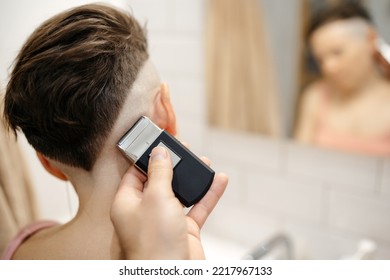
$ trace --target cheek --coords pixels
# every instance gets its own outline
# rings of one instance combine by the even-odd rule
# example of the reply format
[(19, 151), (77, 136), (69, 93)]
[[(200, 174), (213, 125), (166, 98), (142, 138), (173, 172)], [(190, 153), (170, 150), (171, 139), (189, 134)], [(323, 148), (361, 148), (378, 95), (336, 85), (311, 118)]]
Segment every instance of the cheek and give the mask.
[(351, 71), (355, 72), (357, 76), (358, 75), (365, 75), (370, 74), (368, 73), (374, 69), (372, 67), (373, 63), (373, 59), (371, 54), (366, 52), (362, 52), (359, 54), (355, 55), (352, 59), (350, 63), (351, 67)]
[(357, 50), (352, 50), (346, 53), (342, 59), (343, 63), (343, 68), (346, 73), (350, 73), (354, 76), (359, 74), (360, 73), (366, 72), (369, 67), (371, 59), (367, 53), (360, 51), (362, 50), (355, 49)]

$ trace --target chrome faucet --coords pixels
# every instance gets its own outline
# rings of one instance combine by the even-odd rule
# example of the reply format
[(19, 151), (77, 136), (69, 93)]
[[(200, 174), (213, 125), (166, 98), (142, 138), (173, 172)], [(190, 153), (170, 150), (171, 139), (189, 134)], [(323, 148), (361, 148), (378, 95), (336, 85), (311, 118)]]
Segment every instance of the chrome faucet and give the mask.
[(292, 248), (292, 244), (290, 239), (284, 233), (279, 233), (272, 237), (267, 241), (263, 242), (258, 245), (246, 255), (242, 258), (248, 260), (259, 260), (264, 258), (264, 257), (273, 253), (278, 249), (282, 249), (284, 254), (278, 255), (278, 259), (293, 259)]

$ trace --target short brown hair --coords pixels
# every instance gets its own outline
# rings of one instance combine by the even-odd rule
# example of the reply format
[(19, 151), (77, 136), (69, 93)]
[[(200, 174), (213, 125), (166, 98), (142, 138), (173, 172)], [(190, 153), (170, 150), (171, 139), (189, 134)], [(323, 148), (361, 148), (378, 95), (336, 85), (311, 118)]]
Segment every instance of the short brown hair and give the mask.
[(91, 170), (106, 138), (113, 126), (141, 67), (148, 57), (146, 36), (143, 29), (132, 16), (109, 6), (93, 4), (74, 8), (56, 15), (37, 28), (25, 43), (18, 56), (7, 87), (5, 99), (5, 119), (9, 127), (15, 131), (21, 129), (32, 146), (47, 157), (69, 165)]
[(352, 3), (347, 2), (343, 3), (337, 4), (327, 6), (324, 8), (317, 10), (312, 16), (310, 24), (307, 30), (306, 38), (309, 39), (314, 32), (322, 26), (328, 23), (338, 20), (345, 20), (349, 19), (358, 18), (362, 19), (370, 23), (373, 23), (370, 15), (368, 11), (359, 3)]

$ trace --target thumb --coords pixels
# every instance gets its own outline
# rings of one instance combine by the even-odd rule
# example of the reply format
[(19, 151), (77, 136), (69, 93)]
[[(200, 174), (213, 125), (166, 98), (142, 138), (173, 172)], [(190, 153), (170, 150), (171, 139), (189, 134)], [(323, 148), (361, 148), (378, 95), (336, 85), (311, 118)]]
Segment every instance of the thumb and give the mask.
[(151, 156), (149, 161), (148, 172), (148, 189), (151, 191), (161, 192), (167, 195), (173, 195), (172, 185), (173, 171), (171, 159), (169, 154), (167, 150), (163, 147), (157, 146), (152, 151)]

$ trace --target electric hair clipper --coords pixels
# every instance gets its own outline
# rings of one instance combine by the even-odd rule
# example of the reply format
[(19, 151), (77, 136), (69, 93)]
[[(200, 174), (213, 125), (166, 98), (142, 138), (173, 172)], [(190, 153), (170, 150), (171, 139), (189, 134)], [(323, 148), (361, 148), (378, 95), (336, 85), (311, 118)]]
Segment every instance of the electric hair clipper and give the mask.
[(173, 169), (173, 178), (172, 183), (173, 191), (182, 204), (189, 207), (199, 201), (208, 191), (214, 178), (215, 172), (205, 164), (195, 155), (185, 147), (174, 137), (167, 132), (155, 125), (151, 120), (146, 117), (142, 116), (124, 135), (116, 145), (132, 163), (142, 172), (147, 175), (149, 159), (152, 149), (157, 146), (163, 146), (169, 153), (172, 161)]

